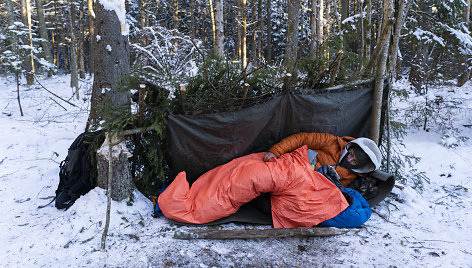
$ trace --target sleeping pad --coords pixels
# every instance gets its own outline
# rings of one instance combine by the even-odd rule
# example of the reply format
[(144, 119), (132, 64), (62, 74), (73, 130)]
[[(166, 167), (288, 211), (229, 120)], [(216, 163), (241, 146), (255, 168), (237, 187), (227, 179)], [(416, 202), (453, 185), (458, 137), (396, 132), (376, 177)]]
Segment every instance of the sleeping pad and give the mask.
[(257, 197), (262, 193), (270, 193), (273, 224), (275, 228), (310, 227), (334, 217), (348, 207), (348, 203), (337, 187), (321, 174), (312, 169), (308, 160), (307, 145), (284, 155), (265, 163), (262, 159), (265, 152), (250, 154), (233, 160), (204, 173), (190, 188), (184, 171), (179, 173), (175, 179), (159, 197), (158, 202), (163, 214), (168, 218), (181, 222), (199, 224), (207, 223), (230, 215), (236, 212), (239, 207)]

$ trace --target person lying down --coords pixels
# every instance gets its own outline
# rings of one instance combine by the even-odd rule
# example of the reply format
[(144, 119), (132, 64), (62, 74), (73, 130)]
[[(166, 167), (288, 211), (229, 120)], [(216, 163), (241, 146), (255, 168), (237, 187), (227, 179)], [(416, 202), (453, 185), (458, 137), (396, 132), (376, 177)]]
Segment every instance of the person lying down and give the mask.
[(168, 218), (182, 223), (205, 224), (233, 214), (244, 204), (252, 200), (263, 193), (270, 193), (272, 221), (275, 228), (309, 227), (318, 225), (322, 226), (347, 227), (358, 227), (370, 218), (371, 212), (370, 208), (364, 198), (352, 189), (343, 188), (334, 169), (329, 166), (324, 166), (315, 172), (310, 161), (308, 147), (305, 145), (295, 150), (264, 162), (264, 152), (251, 154), (237, 158), (213, 169), (200, 176), (190, 188), (184, 171), (179, 173), (174, 180), (158, 198), (158, 204), (163, 214)]

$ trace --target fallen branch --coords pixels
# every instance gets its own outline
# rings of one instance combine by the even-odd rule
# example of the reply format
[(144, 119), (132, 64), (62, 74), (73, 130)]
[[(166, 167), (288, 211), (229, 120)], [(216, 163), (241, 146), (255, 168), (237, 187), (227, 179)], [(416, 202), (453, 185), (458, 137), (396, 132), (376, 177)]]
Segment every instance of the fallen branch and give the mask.
[(36, 76), (34, 76), (36, 81), (41, 87), (54, 96), (67, 103), (72, 106), (77, 107), (77, 106), (70, 102), (57, 95), (49, 90), (40, 83)]
[(303, 227), (297, 228), (283, 228), (261, 229), (226, 230), (193, 229), (178, 231), (174, 233), (174, 238), (187, 240), (198, 239), (247, 239), (270, 238), (295, 237), (325, 237), (343, 234), (348, 232), (348, 229), (342, 229), (326, 227), (311, 227), (309, 228)]

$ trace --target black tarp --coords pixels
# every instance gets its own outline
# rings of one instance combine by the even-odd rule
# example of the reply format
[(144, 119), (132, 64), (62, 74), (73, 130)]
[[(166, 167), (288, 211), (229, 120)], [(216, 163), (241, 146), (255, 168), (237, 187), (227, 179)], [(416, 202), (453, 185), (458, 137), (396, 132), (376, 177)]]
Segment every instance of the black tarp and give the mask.
[[(169, 176), (172, 180), (179, 171), (186, 171), (188, 179), (191, 183), (206, 171), (240, 156), (255, 152), (266, 151), (275, 143), (292, 134), (300, 132), (325, 132), (340, 136), (350, 136), (357, 137), (368, 136), (370, 127), (373, 91), (373, 81), (365, 84), (348, 88), (320, 90), (290, 90), (255, 105), (235, 111), (212, 113), (203, 113), (190, 115), (178, 114), (169, 114), (167, 125), (167, 159), (169, 167)], [(388, 86), (386, 82), (384, 89), (384, 105), (386, 101)]]

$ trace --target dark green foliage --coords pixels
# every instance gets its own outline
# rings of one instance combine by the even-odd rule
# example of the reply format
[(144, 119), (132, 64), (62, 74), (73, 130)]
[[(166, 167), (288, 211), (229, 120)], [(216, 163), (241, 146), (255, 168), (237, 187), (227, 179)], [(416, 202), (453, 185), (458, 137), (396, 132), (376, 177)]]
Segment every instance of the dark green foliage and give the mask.
[[(323, 57), (312, 58), (314, 57), (308, 57), (301, 59), (298, 65), (301, 80), (299, 82), (299, 86), (306, 89), (322, 89), (328, 87), (332, 76), (334, 72), (333, 62), (336, 57), (336, 53), (331, 53), (331, 59), (327, 59)], [(360, 70), (362, 65), (367, 65), (367, 60), (360, 57), (356, 54), (349, 52), (344, 52), (341, 58), (340, 65), (335, 78), (333, 86), (349, 83), (362, 79)], [(326, 69), (330, 69), (322, 75), (319, 75)]]
[(188, 86), (186, 87), (185, 100), (180, 96), (173, 100), (172, 106), (174, 110), (195, 111), (211, 111), (232, 108), (255, 103), (262, 98), (276, 94), (279, 90), (280, 86), (277, 71), (268, 67), (245, 72), (240, 71), (239, 65), (213, 55), (209, 55), (205, 60), (194, 77), (189, 78)]
[[(134, 183), (139, 190), (148, 197), (157, 193), (166, 179), (165, 173), (166, 169), (165, 158), (165, 137), (166, 117), (169, 108), (168, 91), (153, 84), (142, 82), (143, 80), (129, 75), (120, 85), (120, 90), (136, 92), (131, 97), (131, 110), (127, 107), (120, 107), (105, 105), (102, 109), (105, 121), (102, 125), (103, 129), (114, 131), (120, 131), (128, 129), (144, 128), (151, 128), (153, 129), (142, 133), (126, 136), (126, 144), (133, 156), (129, 159), (131, 173)], [(140, 103), (140, 93), (142, 101)]]

